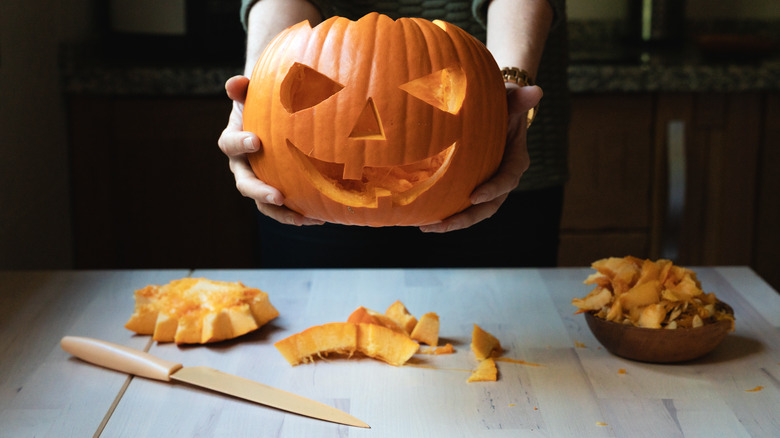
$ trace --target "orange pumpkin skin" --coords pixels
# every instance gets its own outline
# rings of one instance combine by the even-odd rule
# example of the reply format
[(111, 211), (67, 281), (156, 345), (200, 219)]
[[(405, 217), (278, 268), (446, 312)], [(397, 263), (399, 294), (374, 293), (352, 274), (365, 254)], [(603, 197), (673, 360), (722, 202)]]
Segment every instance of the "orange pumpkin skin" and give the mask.
[(248, 157), (257, 178), (279, 189), (285, 196), (285, 206), (309, 217), (340, 224), (378, 226), (433, 224), (468, 207), (471, 191), (495, 173), (503, 156), (507, 118), (505, 90), (500, 70), (484, 45), (463, 30), (445, 22), (411, 18), (393, 19), (373, 12), (357, 21), (335, 16), (312, 29), (306, 21), (285, 30), (269, 44), (253, 70), (244, 110), (244, 128), (257, 134), (263, 145), (262, 150)]

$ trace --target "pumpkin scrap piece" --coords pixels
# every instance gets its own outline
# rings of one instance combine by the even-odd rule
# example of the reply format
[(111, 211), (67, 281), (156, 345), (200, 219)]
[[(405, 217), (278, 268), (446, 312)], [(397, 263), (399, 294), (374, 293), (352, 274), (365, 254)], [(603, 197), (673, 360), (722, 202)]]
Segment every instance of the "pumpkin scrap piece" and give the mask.
[(494, 355), (500, 355), (503, 351), (499, 341), (496, 337), (480, 328), (476, 323), (474, 325), (472, 336), (471, 348), (478, 360), (484, 360)]
[(422, 348), (418, 351), (419, 354), (440, 355), (449, 354), (453, 354), (455, 351), (451, 343), (448, 343), (442, 346)]
[(331, 353), (351, 355), (357, 352), (376, 359), (382, 360), (392, 365), (399, 366), (404, 364), (418, 349), (419, 345), (403, 333), (380, 325), (349, 322), (335, 322), (312, 327), (277, 342), (274, 345), (291, 365), (312, 362), (315, 357), (324, 357)]
[(419, 348), (419, 344), (404, 334), (376, 324), (362, 324), (358, 324), (357, 350), (367, 356), (384, 361), (391, 365), (398, 366), (402, 365), (417, 352)]
[(506, 357), (495, 357), (494, 360), (498, 362), (502, 362), (511, 363), (529, 366), (534, 367), (544, 367), (544, 365), (537, 363), (529, 362), (524, 360), (508, 358)]
[(360, 306), (348, 317), (347, 322), (354, 323), (358, 323), (373, 324), (383, 326), (395, 331), (406, 333), (401, 326), (400, 326), (391, 318), (385, 315), (370, 309)]
[(498, 371), (494, 359), (491, 357), (488, 358), (480, 361), (477, 367), (470, 376), (467, 380), (467, 382), (497, 381)]
[(585, 297), (572, 299), (572, 304), (579, 309), (574, 313), (592, 312), (595, 316), (614, 322), (648, 328), (664, 329), (695, 328), (722, 320), (730, 320), (733, 331), (734, 323), (733, 311), (728, 305), (718, 300), (714, 293), (704, 293), (694, 271), (689, 269), (674, 265), (671, 261), (662, 259), (654, 261), (628, 256), (624, 258), (611, 257), (595, 261), (592, 266), (597, 272), (588, 276), (583, 283), (594, 285), (594, 289)]
[(124, 327), (139, 334), (152, 334), (155, 341), (162, 342), (175, 342), (179, 344), (211, 343), (237, 337), (257, 329), (279, 315), (277, 311), (270, 302), (267, 294), (259, 289), (249, 288), (238, 282), (225, 282), (213, 281), (203, 278), (185, 278), (173, 281), (166, 285), (150, 285), (135, 292), (135, 311)]
[(410, 313), (402, 302), (399, 299), (389, 306), (385, 312), (385, 315), (391, 319), (408, 334), (412, 334), (411, 333), (417, 324), (417, 319)]
[(411, 334), (411, 338), (418, 341), (434, 347), (438, 345), (439, 329), (439, 316), (435, 313), (431, 312), (422, 315)]
[(347, 323), (335, 322), (312, 327), (277, 342), (273, 344), (286, 360), (293, 366), (303, 363), (313, 362), (315, 356), (322, 357), (332, 353), (352, 355), (356, 351), (357, 345), (357, 325), (353, 323)]

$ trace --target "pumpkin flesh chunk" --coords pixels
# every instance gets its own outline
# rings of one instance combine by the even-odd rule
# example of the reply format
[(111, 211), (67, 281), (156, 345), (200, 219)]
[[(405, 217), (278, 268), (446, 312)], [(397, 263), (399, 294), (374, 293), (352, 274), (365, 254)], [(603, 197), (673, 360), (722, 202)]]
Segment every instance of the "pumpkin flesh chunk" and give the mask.
[(360, 306), (348, 317), (347, 322), (354, 323), (361, 323), (381, 325), (395, 331), (403, 332), (403, 330), (394, 320), (387, 316), (370, 309)]
[(503, 350), (498, 339), (494, 336), (481, 328), (475, 323), (472, 335), (471, 349), (474, 353), (476, 358), (481, 361), (495, 355), (501, 354)]
[(380, 325), (359, 323), (358, 327), (357, 346), (359, 351), (367, 356), (384, 361), (391, 365), (398, 366), (402, 365), (417, 352), (419, 348), (419, 344), (408, 337), (407, 335)]
[(467, 382), (497, 381), (498, 372), (495, 361), (492, 357), (480, 361), (476, 369), (475, 369), (467, 380)]
[(155, 333), (156, 325), (158, 321), (158, 316), (159, 312), (157, 308), (156, 303), (160, 295), (160, 288), (154, 287), (150, 285), (135, 292), (135, 311), (124, 327), (139, 334), (148, 335)]
[(372, 358), (381, 360), (395, 366), (401, 366), (416, 353), (419, 345), (403, 333), (380, 325), (373, 324), (346, 322), (337, 322), (311, 327), (299, 333), (290, 336), (274, 344), (286, 360), (292, 365), (311, 362), (317, 357), (324, 357), (331, 353), (351, 355), (358, 352)]
[(418, 352), (419, 354), (440, 355), (451, 354), (455, 353), (454, 348), (450, 342), (442, 346), (421, 348)]
[(357, 326), (352, 323), (335, 322), (312, 327), (275, 343), (276, 348), (291, 365), (312, 362), (315, 356), (322, 357), (332, 353), (352, 355), (355, 351), (357, 344)]
[(412, 339), (434, 347), (438, 345), (439, 331), (439, 316), (435, 313), (431, 312), (423, 315), (422, 316), (410, 335)]
[(387, 308), (384, 314), (390, 318), (409, 335), (417, 324), (417, 319), (411, 314), (400, 300), (397, 300)]

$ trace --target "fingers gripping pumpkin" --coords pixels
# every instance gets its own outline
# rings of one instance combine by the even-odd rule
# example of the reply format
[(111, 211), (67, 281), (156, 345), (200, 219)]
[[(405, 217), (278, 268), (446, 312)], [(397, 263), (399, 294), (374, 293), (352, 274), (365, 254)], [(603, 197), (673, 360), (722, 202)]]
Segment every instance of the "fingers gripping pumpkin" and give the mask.
[(306, 216), (336, 223), (373, 226), (420, 225), (436, 222), (470, 206), (469, 194), (496, 171), (503, 155), (506, 132), (506, 100), (502, 77), (494, 60), (483, 44), (452, 24), (413, 18), (392, 19), (374, 12), (356, 21), (336, 16), (311, 29), (307, 21), (291, 27), (279, 34), (264, 51), (251, 76), (244, 112), (244, 128), (256, 133), (263, 144), (262, 150), (248, 157), (258, 178), (280, 190), (286, 197), (286, 206)]

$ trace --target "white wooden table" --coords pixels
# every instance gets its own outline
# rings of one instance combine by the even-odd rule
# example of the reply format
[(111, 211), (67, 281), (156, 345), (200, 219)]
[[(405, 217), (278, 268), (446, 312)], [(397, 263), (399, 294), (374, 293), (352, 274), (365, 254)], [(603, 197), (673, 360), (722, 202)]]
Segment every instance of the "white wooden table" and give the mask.
[[(551, 437), (614, 436), (620, 437), (735, 436), (780, 437), (780, 296), (747, 268), (695, 268), (706, 292), (713, 291), (736, 310), (736, 329), (713, 353), (689, 364), (660, 365), (634, 362), (615, 357), (602, 348), (588, 330), (582, 315), (575, 315), (569, 300), (589, 292), (582, 282), (591, 269), (377, 270), (104, 271), (0, 272), (0, 437), (235, 437), (254, 436), (322, 437), (335, 436), (376, 437), (547, 436)], [(187, 275), (240, 282), (265, 290), (282, 315), (259, 331), (235, 340), (207, 346), (184, 347), (150, 342), (149, 337), (134, 335), (122, 327), (133, 310), (133, 291), (149, 284), (161, 284)], [(276, 341), (315, 324), (344, 320), (359, 305), (382, 311), (398, 298), (417, 316), (433, 310), (441, 317), (441, 336), (456, 347), (455, 355), (432, 356), (416, 355), (410, 366), (394, 367), (369, 359), (335, 359), (291, 368), (272, 345)], [(298, 416), (183, 385), (133, 378), (74, 359), (58, 347), (63, 335), (88, 336), (123, 344), (187, 365), (205, 365), (275, 386), (340, 408), (370, 424), (372, 429), (351, 428)], [(473, 322), (496, 335), (507, 350), (505, 356), (542, 366), (499, 362), (499, 382), (466, 384), (469, 372), (476, 364), (468, 346)]]

